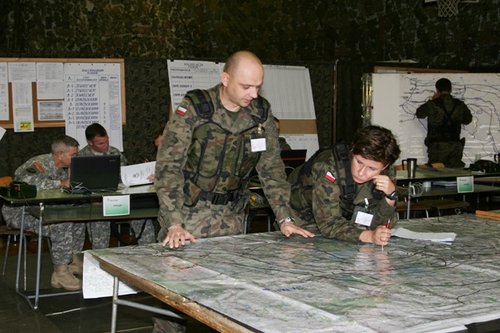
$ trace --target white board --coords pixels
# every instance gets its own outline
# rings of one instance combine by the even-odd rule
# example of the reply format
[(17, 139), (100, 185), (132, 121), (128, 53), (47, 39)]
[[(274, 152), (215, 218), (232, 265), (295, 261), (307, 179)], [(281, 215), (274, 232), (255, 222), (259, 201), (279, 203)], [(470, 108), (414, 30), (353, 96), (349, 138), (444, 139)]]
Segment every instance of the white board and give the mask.
[(446, 77), (452, 82), (452, 96), (464, 101), (472, 112), (473, 120), (470, 125), (462, 126), (461, 137), (466, 137), (466, 144), (464, 150), (463, 161), (467, 166), (478, 158), (493, 160), (493, 155), (498, 153), (497, 143), (500, 139), (500, 74), (494, 73), (422, 73), (406, 74), (384, 73), (382, 74), (372, 74), (373, 99), (371, 123), (389, 128), (397, 137), (402, 151), (401, 159), (412, 157), (418, 158), (418, 164), (427, 162), (427, 151), (424, 141), (427, 131), (427, 119), (419, 119), (415, 117), (416, 108), (433, 96), (436, 81), (441, 78)]

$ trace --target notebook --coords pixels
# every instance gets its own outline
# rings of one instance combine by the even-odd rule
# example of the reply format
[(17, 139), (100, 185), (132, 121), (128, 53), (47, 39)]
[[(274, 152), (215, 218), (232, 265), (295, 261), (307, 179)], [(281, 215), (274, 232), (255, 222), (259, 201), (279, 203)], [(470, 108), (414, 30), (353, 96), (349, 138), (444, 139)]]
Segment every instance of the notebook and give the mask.
[(99, 156), (73, 156), (71, 163), (70, 182), (71, 186), (70, 191), (72, 193), (105, 192), (114, 191), (117, 189), (120, 177), (120, 155), (101, 155)]

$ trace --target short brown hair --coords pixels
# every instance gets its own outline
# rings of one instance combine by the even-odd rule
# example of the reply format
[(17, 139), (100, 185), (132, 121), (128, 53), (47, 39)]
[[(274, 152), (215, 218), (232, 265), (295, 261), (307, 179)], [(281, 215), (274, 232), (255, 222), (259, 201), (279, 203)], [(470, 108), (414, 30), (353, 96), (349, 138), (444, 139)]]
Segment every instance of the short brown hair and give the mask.
[(383, 163), (385, 167), (391, 165), (399, 158), (401, 152), (398, 144), (394, 136), (390, 130), (379, 126), (371, 125), (358, 130), (355, 135), (352, 147), (352, 153), (356, 155), (360, 155), (367, 159)]

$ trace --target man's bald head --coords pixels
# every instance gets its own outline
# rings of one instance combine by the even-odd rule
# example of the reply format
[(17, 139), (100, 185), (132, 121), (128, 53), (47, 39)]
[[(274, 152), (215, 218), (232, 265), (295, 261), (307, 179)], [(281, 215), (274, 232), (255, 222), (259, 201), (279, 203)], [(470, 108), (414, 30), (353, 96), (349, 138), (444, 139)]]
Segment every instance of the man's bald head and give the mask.
[(224, 66), (223, 71), (229, 74), (235, 73), (240, 66), (245, 65), (249, 65), (258, 66), (262, 67), (262, 64), (259, 58), (253, 53), (249, 51), (238, 51), (231, 55), (227, 60)]
[(264, 68), (259, 58), (251, 52), (247, 51), (238, 51), (228, 58), (221, 75), (221, 81), (220, 96), (222, 103), (227, 110), (232, 111), (237, 111), (242, 107), (247, 107), (253, 99), (257, 98), (260, 89), (263, 83), (264, 75)]

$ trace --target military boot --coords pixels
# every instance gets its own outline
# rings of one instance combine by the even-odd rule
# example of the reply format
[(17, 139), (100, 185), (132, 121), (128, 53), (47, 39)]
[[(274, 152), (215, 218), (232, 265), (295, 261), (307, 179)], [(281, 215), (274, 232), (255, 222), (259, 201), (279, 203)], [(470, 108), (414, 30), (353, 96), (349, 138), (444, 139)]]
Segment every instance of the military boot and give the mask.
[(82, 289), (82, 284), (81, 280), (75, 277), (70, 271), (68, 265), (54, 265), (54, 271), (51, 278), (51, 286), (54, 288), (63, 288), (70, 291), (74, 291)]
[(73, 255), (73, 258), (71, 264), (69, 264), (69, 270), (73, 275), (80, 276), (80, 278), (83, 274), (83, 261), (80, 255)]

